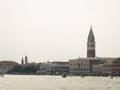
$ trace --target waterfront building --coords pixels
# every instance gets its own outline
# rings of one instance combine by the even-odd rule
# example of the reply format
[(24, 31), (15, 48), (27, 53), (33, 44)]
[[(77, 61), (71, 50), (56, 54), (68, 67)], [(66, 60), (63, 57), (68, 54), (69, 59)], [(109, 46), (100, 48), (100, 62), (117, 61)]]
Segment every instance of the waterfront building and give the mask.
[(38, 74), (44, 75), (48, 75), (51, 74), (51, 67), (50, 63), (40, 63), (39, 65), (39, 69)]
[[(109, 73), (109, 74), (113, 73), (113, 70), (115, 74), (116, 73), (119, 73), (118, 66), (120, 65), (119, 62), (119, 60), (117, 60), (114, 62), (114, 71), (113, 68), (112, 67), (113, 63), (109, 64), (111, 61), (116, 59), (117, 58), (109, 58), (95, 57), (96, 56), (95, 53), (96, 52), (95, 49), (95, 38), (93, 33), (92, 26), (91, 27), (88, 35), (87, 44), (87, 58), (83, 58), (71, 59), (69, 61), (69, 69), (71, 70), (69, 70), (71, 74), (78, 75), (83, 75), (81, 74), (90, 75), (101, 75), (105, 73)], [(117, 64), (116, 61), (117, 62), (118, 62)], [(115, 69), (116, 67), (116, 71)]]
[(103, 72), (103, 64), (93, 64), (92, 67), (92, 75), (103, 75), (102, 70)]
[(90, 30), (88, 35), (87, 44), (87, 58), (70, 59), (69, 61), (69, 65), (70, 73), (73, 74), (78, 75), (85, 74), (90, 75), (92, 72), (92, 64), (96, 62), (95, 58), (96, 60), (95, 55), (95, 38), (92, 30), (92, 26), (91, 25)]
[[(89, 75), (90, 73), (90, 60), (89, 60), (86, 58), (79, 58), (77, 59), (73, 59), (69, 60), (69, 70), (70, 74), (77, 75), (83, 75), (84, 74)], [(87, 60), (86, 61), (86, 59), (87, 59)]]
[(120, 77), (120, 58), (115, 59), (112, 63), (112, 74), (115, 75), (119, 75)]
[(39, 74), (41, 74), (46, 75), (44, 74), (50, 75), (54, 75), (58, 74), (67, 73), (69, 72), (69, 69), (68, 62), (48, 62), (44, 63), (40, 63), (39, 70)]
[(102, 71), (103, 75), (111, 75), (112, 73), (112, 64), (113, 60), (110, 60), (106, 61), (103, 65), (103, 67)]
[(89, 75), (102, 75), (103, 73), (103, 67), (104, 65), (103, 64), (108, 61), (113, 60), (115, 60), (115, 58), (101, 58), (95, 57), (97, 58), (84, 58), (70, 59), (69, 62), (69, 70), (71, 74), (78, 75), (84, 75), (82, 74)]

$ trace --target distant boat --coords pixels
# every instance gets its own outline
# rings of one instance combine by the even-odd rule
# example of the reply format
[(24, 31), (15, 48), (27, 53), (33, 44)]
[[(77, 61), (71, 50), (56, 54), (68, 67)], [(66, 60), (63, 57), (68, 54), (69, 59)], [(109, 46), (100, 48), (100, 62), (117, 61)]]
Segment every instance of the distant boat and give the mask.
[(0, 77), (4, 77), (4, 73), (2, 72), (0, 72)]
[(0, 77), (4, 77), (4, 73), (0, 73)]
[(84, 78), (85, 76), (86, 75), (81, 75), (81, 78)]
[(0, 74), (0, 77), (4, 77), (4, 74)]
[(113, 75), (112, 74), (111, 79), (113, 79)]
[(68, 76), (66, 74), (62, 74), (62, 77), (65, 78)]

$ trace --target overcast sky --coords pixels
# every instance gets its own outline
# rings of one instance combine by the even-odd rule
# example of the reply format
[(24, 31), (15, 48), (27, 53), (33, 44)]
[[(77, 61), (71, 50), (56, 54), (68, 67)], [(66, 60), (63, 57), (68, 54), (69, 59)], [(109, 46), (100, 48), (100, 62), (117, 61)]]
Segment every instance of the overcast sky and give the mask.
[(96, 56), (101, 57), (120, 57), (120, 0), (0, 0), (0, 60), (13, 60), (19, 62), (22, 60), (20, 59), (26, 55), (27, 55), (29, 59), (29, 62), (34, 62), (55, 61), (67, 61), (70, 59), (81, 57), (86, 57), (87, 45), (86, 45), (88, 34), (90, 29), (90, 25), (92, 25), (96, 43)]

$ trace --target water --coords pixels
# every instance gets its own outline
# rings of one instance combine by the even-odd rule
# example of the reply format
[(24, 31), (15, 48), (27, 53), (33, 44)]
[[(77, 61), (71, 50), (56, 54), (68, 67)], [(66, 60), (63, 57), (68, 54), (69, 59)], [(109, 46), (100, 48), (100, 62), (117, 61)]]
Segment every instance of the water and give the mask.
[(82, 78), (79, 76), (73, 76), (71, 77), (69, 76), (65, 78), (63, 78), (60, 76), (42, 76), (26, 75), (5, 75), (4, 77), (0, 77), (0, 90), (120, 90), (120, 77), (115, 77), (112, 79), (109, 77), (88, 77)]

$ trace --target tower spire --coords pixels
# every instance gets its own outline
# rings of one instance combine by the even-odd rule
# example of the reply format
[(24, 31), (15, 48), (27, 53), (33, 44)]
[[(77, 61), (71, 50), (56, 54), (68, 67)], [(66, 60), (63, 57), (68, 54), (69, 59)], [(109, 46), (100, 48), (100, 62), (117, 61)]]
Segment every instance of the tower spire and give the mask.
[(94, 38), (93, 29), (92, 31), (92, 26), (91, 24), (89, 33), (88, 38)]
[(90, 30), (92, 30), (92, 25), (90, 25)]

